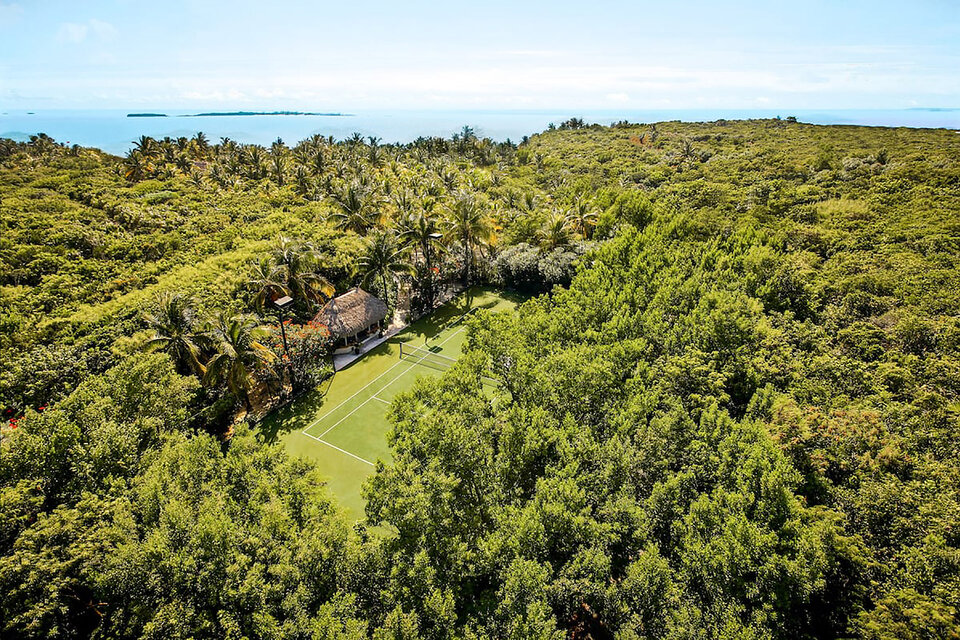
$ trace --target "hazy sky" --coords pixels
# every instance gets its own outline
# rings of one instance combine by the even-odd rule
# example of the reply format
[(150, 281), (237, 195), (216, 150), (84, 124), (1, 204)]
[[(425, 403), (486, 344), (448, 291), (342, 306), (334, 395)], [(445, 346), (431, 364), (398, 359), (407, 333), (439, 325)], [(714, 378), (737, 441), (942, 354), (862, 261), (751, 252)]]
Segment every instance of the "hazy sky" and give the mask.
[(72, 0), (0, 0), (0, 109), (103, 108), (183, 109), (218, 107), (335, 110), (399, 108), (842, 108), (959, 107), (960, 95), (960, 0), (781, 1), (626, 1), (534, 2), (487, 0), (480, 2), (339, 0), (335, 2), (265, 2), (202, 0)]

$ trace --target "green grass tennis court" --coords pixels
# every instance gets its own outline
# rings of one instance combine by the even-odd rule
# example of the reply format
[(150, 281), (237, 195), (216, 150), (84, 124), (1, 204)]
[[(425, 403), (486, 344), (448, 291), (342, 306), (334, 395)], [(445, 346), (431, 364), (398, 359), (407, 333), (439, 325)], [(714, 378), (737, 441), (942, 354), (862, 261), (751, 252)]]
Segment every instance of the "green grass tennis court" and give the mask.
[(517, 300), (509, 295), (483, 288), (472, 288), (371, 351), (345, 369), (337, 373), (317, 390), (305, 395), (286, 407), (267, 416), (260, 424), (261, 432), (269, 439), (281, 439), (290, 453), (314, 460), (327, 478), (330, 490), (353, 517), (361, 517), (364, 504), (360, 493), (362, 482), (374, 471), (376, 460), (390, 460), (386, 437), (389, 426), (386, 416), (391, 400), (399, 393), (409, 389), (420, 376), (439, 376), (443, 370), (417, 357), (400, 357), (400, 346), (427, 349), (442, 360), (459, 358), (466, 337), (465, 314), (475, 309), (507, 310), (514, 307)]

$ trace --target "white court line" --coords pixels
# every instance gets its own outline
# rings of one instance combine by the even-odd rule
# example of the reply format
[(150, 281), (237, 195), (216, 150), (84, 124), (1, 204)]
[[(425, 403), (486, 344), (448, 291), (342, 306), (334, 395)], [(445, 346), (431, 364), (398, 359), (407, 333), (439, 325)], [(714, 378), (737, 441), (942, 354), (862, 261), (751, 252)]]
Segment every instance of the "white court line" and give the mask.
[(372, 466), (376, 466), (367, 460), (356, 455), (350, 452), (340, 448), (318, 437), (314, 436), (310, 434), (304, 434), (332, 448), (356, 459), (366, 464)]
[(385, 400), (376, 395), (375, 395), (370, 398), (381, 402), (385, 404), (390, 405), (392, 401)]
[[(367, 399), (322, 433), (320, 434), (319, 439), (331, 431), (357, 411), (367, 404), (373, 396)], [(411, 364), (409, 368), (405, 370), (382, 387), (374, 394), (374, 396), (398, 380), (415, 366), (415, 364)], [(464, 330), (465, 329), (461, 329), (452, 334), (437, 346), (441, 346)], [(390, 370), (397, 366), (396, 363)]]
[(372, 380), (359, 390), (333, 408), (325, 414), (315, 420), (306, 427), (301, 433), (305, 434), (311, 428), (328, 417), (338, 409), (362, 392), (368, 387), (395, 368), (396, 367), (403, 363), (402, 359)]
[[(391, 371), (393, 369), (404, 362), (401, 360), (380, 374), (366, 385), (326, 413), (309, 424), (301, 433), (306, 434), (307, 431), (321, 421), (328, 417), (338, 409), (362, 392), (368, 387)], [(450, 339), (464, 330), (464, 328), (462, 328), (443, 341), (440, 345), (441, 346)]]

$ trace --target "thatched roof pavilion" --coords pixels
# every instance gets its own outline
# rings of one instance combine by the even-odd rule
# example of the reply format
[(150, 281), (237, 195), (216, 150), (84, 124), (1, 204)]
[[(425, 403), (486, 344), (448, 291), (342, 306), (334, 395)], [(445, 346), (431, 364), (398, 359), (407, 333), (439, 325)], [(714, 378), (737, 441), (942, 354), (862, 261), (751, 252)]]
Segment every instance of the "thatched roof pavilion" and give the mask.
[(343, 339), (345, 344), (364, 337), (379, 326), (386, 316), (388, 311), (387, 306), (382, 300), (357, 287), (329, 301), (315, 316), (314, 321), (326, 326), (335, 340)]

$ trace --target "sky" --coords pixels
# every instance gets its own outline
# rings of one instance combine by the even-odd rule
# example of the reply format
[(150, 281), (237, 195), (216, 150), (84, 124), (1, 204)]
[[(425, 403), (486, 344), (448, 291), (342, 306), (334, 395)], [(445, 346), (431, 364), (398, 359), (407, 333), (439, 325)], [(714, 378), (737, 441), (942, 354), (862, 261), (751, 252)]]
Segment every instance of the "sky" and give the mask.
[(860, 108), (960, 107), (960, 0), (700, 1), (595, 0), (575, 2), (367, 0), (307, 1), (133, 0), (0, 0), (0, 109), (274, 109), (343, 111), (369, 109), (499, 109)]

